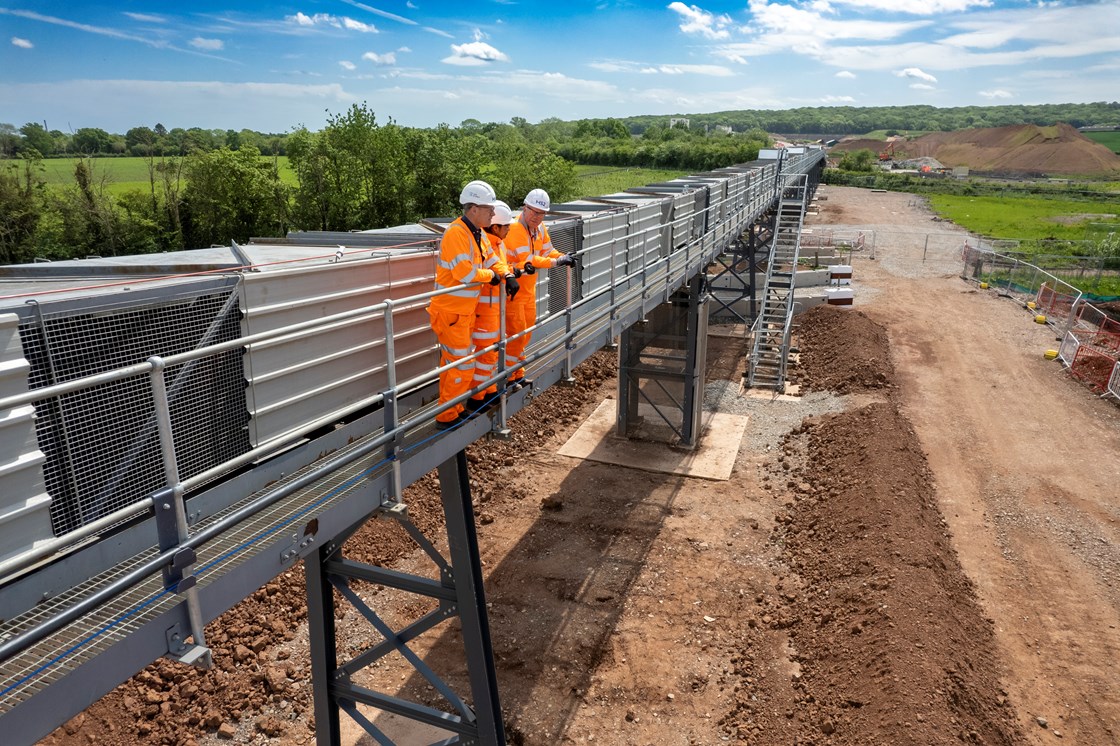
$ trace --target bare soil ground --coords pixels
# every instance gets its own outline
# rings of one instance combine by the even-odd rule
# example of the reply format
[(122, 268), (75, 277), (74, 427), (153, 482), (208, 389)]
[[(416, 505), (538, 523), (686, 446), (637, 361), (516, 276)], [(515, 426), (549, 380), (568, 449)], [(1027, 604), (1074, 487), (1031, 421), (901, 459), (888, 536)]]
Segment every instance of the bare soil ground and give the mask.
[[(1086, 744), (1120, 744), (1120, 438), (1120, 409), (1093, 396), (1041, 355), (1054, 336), (1015, 304), (961, 282), (955, 243), (924, 240), (931, 216), (906, 195), (829, 187), (816, 223), (876, 231), (875, 256), (855, 255), (856, 307), (815, 309), (798, 318), (800, 399), (739, 396), (746, 341), (729, 335), (711, 337), (706, 404), (750, 418), (730, 480), (723, 482), (676, 477), (559, 457), (555, 451), (616, 385), (613, 355), (604, 351), (580, 368), (577, 387), (548, 390), (515, 419), (513, 441), (478, 443), (469, 452), (499, 684), (510, 743), (703, 744)], [(302, 572), (294, 568), (209, 626), (218, 668), (210, 673), (157, 662), (44, 740), (44, 744), (127, 744), (308, 743), (313, 741)], [(346, 552), (355, 559), (420, 572), (426, 561), (395, 522), (376, 519), (348, 542)], [(462, 687), (461, 643), (453, 624), (411, 646), (446, 678)], [(361, 675), (374, 688), (441, 703), (421, 677), (391, 658)], [(429, 476), (406, 491), (410, 515), (438, 543), (442, 519), (436, 482)], [(358, 586), (358, 594), (397, 628), (430, 607), (395, 591)], [(355, 654), (381, 638), (350, 608), (339, 619), (342, 654)], [(439, 740), (379, 719), (402, 745)], [(346, 743), (374, 743), (351, 726)]]

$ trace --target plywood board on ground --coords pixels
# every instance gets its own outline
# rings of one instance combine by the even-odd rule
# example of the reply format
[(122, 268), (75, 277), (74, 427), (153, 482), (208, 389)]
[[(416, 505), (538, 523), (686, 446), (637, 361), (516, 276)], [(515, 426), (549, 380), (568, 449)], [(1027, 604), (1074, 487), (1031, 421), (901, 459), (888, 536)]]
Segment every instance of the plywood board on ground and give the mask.
[[(558, 451), (562, 455), (656, 472), (716, 480), (729, 479), (748, 420), (745, 416), (714, 412), (705, 412), (702, 417), (701, 436), (698, 446), (691, 450), (670, 446), (667, 442), (620, 438), (615, 435), (617, 401), (606, 398)], [(660, 418), (650, 405), (639, 405), (639, 415), (651, 423)]]

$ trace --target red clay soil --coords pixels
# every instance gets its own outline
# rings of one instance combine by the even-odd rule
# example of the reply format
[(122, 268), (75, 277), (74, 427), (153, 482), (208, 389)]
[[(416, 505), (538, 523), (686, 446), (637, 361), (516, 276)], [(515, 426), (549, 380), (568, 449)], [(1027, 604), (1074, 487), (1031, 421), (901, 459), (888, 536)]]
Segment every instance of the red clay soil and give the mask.
[[(1120, 173), (1120, 156), (1101, 144), (1087, 138), (1067, 123), (1052, 126), (1022, 125), (929, 133), (915, 139), (898, 141), (895, 150), (895, 159), (931, 157), (948, 167), (962, 166), (981, 172), (1107, 177), (1116, 178)], [(848, 140), (837, 144), (832, 151), (845, 151), (866, 148), (878, 153), (886, 144), (881, 140)]]
[(798, 317), (798, 345), (800, 352), (800, 365), (794, 369), (791, 382), (800, 384), (802, 393), (817, 390), (829, 390), (844, 394), (859, 390), (883, 389), (890, 388), (894, 372), (890, 359), (886, 331), (860, 311), (825, 305), (821, 305), (807, 311)]

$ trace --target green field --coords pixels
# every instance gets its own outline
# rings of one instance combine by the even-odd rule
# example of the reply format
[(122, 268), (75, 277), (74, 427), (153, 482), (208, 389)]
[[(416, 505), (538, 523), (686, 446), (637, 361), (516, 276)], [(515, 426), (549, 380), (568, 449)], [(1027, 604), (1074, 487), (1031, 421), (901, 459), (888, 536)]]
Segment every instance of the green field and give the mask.
[[(148, 191), (150, 187), (149, 180), (149, 164), (147, 158), (137, 157), (122, 157), (118, 158), (91, 158), (94, 181), (99, 183), (103, 177), (109, 193), (118, 195), (133, 190)], [(56, 187), (73, 185), (75, 165), (78, 159), (70, 158), (52, 158), (41, 161), (42, 174), (48, 186)], [(282, 180), (286, 183), (294, 185), (297, 181), (286, 156), (275, 157)], [(274, 160), (272, 156), (261, 157), (270, 162)]]
[(972, 232), (984, 235), (1024, 240), (1052, 238), (1075, 240), (1091, 240), (1099, 235), (1092, 224), (1120, 222), (1120, 207), (1115, 199), (1102, 198), (1098, 201), (1052, 199), (1028, 197), (980, 197), (934, 194), (929, 196), (931, 206), (937, 213)]
[[(650, 183), (676, 178), (689, 173), (685, 171), (599, 166), (577, 166), (577, 190), (580, 196), (596, 196)], [(123, 157), (119, 158), (95, 158), (91, 160), (95, 181), (104, 178), (109, 192), (113, 194), (122, 194), (131, 190), (147, 191), (149, 187), (149, 168), (147, 159), (138, 157)], [(41, 161), (43, 175), (48, 186), (68, 186), (74, 184), (74, 170), (77, 159), (57, 158)], [(296, 177), (285, 155), (276, 158), (282, 180), (289, 185), (296, 185)], [(273, 161), (272, 157), (267, 155), (266, 160)]]
[(629, 188), (672, 179), (689, 174), (685, 171), (587, 165), (580, 165), (576, 167), (577, 179), (577, 190), (581, 197), (597, 196), (625, 190)]
[(1092, 140), (1103, 144), (1115, 153), (1120, 154), (1120, 131), (1113, 131), (1109, 132), (1082, 132), (1086, 137)]

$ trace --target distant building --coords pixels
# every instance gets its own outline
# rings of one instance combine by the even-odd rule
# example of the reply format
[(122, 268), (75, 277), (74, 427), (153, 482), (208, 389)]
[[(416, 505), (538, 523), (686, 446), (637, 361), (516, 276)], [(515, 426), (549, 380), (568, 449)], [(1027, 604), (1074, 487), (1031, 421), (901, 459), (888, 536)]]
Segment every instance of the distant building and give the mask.
[(669, 125), (670, 129), (679, 125), (686, 129), (690, 128), (690, 120), (687, 118), (670, 118)]
[(717, 132), (727, 134), (731, 134), (733, 131), (732, 127), (728, 125), (714, 125), (714, 130)]

